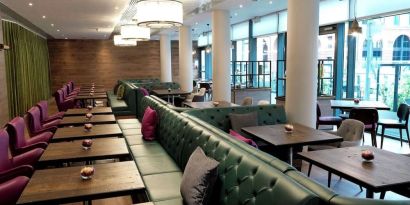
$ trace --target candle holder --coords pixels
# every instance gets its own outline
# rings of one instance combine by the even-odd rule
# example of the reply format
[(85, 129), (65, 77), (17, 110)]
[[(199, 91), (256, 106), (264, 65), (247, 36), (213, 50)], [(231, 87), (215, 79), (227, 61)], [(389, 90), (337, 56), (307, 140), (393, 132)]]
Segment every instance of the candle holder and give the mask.
[(87, 180), (91, 179), (95, 172), (95, 171), (94, 167), (90, 166), (88, 166), (83, 168), (82, 168), (80, 172), (80, 175), (83, 180)]
[(82, 145), (84, 150), (88, 150), (91, 149), (93, 142), (91, 139), (85, 139), (84, 141), (83, 139)]
[(85, 125), (84, 123), (84, 128), (86, 132), (90, 132), (93, 126), (91, 123), (86, 123)]
[(284, 126), (285, 132), (286, 133), (288, 133), (289, 134), (293, 132), (294, 128), (295, 127), (291, 124), (287, 124)]
[(363, 150), (361, 154), (362, 159), (366, 162), (371, 162), (373, 161), (375, 157), (373, 152), (370, 150)]

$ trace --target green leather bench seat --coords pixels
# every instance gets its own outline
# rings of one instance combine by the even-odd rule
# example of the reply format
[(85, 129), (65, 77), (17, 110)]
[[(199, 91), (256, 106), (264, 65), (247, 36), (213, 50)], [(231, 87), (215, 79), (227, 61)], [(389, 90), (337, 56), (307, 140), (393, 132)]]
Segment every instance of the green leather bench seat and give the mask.
[(240, 113), (240, 114), (252, 112), (258, 112), (258, 125), (271, 125), (283, 123), (287, 122), (285, 111), (283, 106), (271, 105), (264, 105), (262, 106), (244, 106), (234, 107), (218, 108), (198, 109), (194, 109), (184, 112), (187, 114), (200, 119), (211, 125), (212, 125), (228, 133), (231, 127), (230, 125), (229, 114), (232, 113)]
[(181, 172), (181, 171), (177, 164), (175, 164), (174, 160), (168, 155), (156, 155), (152, 156), (148, 156), (140, 157), (135, 158), (135, 162), (136, 162), (141, 175), (144, 176), (154, 174), (173, 172)]
[(171, 199), (167, 200), (154, 202), (155, 205), (179, 205), (183, 204), (182, 198), (174, 198), (176, 199)]
[(141, 132), (141, 128), (137, 129), (122, 129), (122, 131), (124, 136), (131, 135), (139, 135), (143, 134)]
[(123, 84), (125, 89), (124, 92), (124, 96), (122, 100), (118, 100), (116, 95), (115, 95), (113, 91), (107, 91), (108, 101), (109, 106), (112, 108), (114, 115), (118, 116), (125, 115), (136, 115), (136, 88), (130, 83), (123, 82), (119, 81), (118, 83)]
[(146, 141), (142, 139), (142, 135), (128, 135), (123, 137), (126, 139), (128, 145), (130, 146), (134, 145), (138, 145), (154, 143), (155, 142)]
[[(162, 104), (151, 97), (144, 97), (140, 105), (144, 108), (149, 105), (157, 111), (160, 120), (157, 129), (158, 142), (152, 147), (146, 144), (130, 146), (138, 167), (137, 158), (150, 156), (154, 158), (169, 155), (168, 160), (172, 159), (179, 168), (183, 170), (191, 154), (197, 146), (201, 147), (208, 156), (220, 162), (218, 169), (218, 176), (213, 195), (213, 204), (267, 204), (271, 205), (280, 204), (333, 204), (337, 205), (350, 204), (363, 204), (367, 205), (376, 204), (409, 204), (409, 201), (370, 200), (345, 197), (341, 197), (326, 187), (313, 181), (287, 164), (274, 157), (262, 152), (234, 139), (220, 129), (186, 113), (179, 113)], [(168, 172), (166, 173), (152, 174), (143, 176), (149, 197), (156, 204), (182, 204), (179, 189), (182, 172)], [(286, 118), (274, 117), (276, 123), (285, 122)], [(172, 163), (167, 168), (160, 171), (171, 171)], [(250, 108), (256, 110), (260, 109), (257, 105), (256, 108)]]
[(162, 201), (172, 199), (181, 198), (180, 191), (180, 186), (182, 178), (182, 172), (169, 172), (171, 173), (166, 173), (156, 174), (144, 176), (142, 177), (145, 185), (146, 186), (148, 195), (151, 201)]
[(119, 125), (126, 124), (140, 124), (139, 120), (135, 118), (136, 119), (118, 119), (117, 122)]
[(119, 126), (122, 130), (135, 129), (141, 129), (141, 124), (119, 124)]
[(138, 157), (151, 156), (166, 155), (167, 153), (158, 142), (153, 142), (148, 144), (143, 144), (130, 146), (130, 149), (134, 158), (134, 159)]

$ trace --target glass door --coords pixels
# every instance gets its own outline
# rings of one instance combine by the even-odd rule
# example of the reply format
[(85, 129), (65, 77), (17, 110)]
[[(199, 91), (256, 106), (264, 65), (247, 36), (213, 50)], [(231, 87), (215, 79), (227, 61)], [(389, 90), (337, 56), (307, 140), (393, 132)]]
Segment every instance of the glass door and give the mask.
[(318, 96), (334, 96), (335, 94), (334, 78), (336, 75), (335, 63), (336, 43), (336, 26), (327, 26), (325, 27), (321, 27), (318, 39), (318, 92), (317, 90)]

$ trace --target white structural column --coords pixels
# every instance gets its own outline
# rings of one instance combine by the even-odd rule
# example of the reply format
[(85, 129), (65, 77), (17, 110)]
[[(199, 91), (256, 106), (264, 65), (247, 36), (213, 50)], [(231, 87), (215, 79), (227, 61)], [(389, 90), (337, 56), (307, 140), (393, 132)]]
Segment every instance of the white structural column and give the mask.
[(160, 78), (161, 82), (172, 82), (172, 78), (171, 55), (171, 41), (169, 35), (165, 34), (161, 34), (163, 35), (160, 35), (160, 56), (161, 72), (161, 76)]
[(192, 44), (191, 27), (187, 26), (181, 26), (179, 29), (179, 82), (182, 90), (186, 91), (190, 91), (189, 92), (193, 90), (193, 69), (192, 48)]
[(317, 55), (318, 49), (317, 45), (318, 41), (319, 28), (318, 24), (319, 18), (319, 0), (288, 0), (288, 12), (287, 53), (286, 64), (287, 68), (286, 75), (286, 99), (285, 106), (287, 115), (289, 122), (298, 123), (314, 128), (316, 119), (317, 82)]
[(214, 101), (224, 101), (231, 102), (230, 67), (230, 54), (231, 50), (230, 29), (230, 20), (229, 11), (223, 10), (214, 10), (212, 13), (212, 56), (213, 82), (212, 97)]

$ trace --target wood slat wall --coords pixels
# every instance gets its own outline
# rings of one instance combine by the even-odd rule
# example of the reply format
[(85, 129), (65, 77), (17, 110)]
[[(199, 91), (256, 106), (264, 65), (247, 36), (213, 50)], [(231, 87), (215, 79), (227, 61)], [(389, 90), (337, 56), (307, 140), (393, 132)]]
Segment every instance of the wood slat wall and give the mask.
[[(154, 78), (160, 78), (160, 45), (159, 41), (154, 41), (138, 42), (138, 46), (134, 47), (118, 47), (114, 46), (112, 40), (49, 40), (48, 43), (50, 59), (51, 81), (52, 92), (61, 87), (66, 82), (72, 80), (79, 83), (95, 82), (104, 85), (106, 89), (111, 89), (119, 79)], [(171, 42), (172, 52), (172, 60), (173, 80), (178, 81), (178, 42)]]

